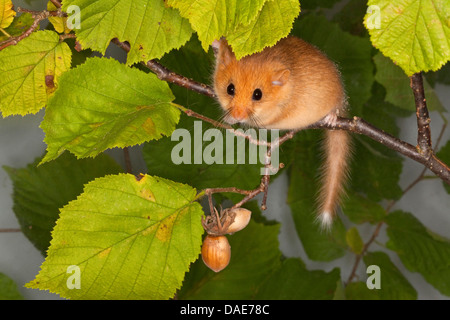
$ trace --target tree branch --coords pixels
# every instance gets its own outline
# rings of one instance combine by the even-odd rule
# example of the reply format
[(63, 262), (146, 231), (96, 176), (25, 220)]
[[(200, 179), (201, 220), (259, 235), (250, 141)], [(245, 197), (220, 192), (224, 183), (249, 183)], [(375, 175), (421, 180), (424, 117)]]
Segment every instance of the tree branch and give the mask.
[(415, 101), (418, 132), (417, 142), (418, 146), (418, 152), (422, 154), (427, 158), (429, 158), (433, 152), (432, 147), (430, 127), (429, 125), (431, 120), (430, 120), (425, 97), (424, 90), (422, 75), (421, 73), (416, 73), (410, 77), (410, 85), (413, 91)]
[(33, 24), (24, 32), (20, 36), (12, 37), (5, 41), (0, 44), (0, 51), (4, 49), (9, 46), (18, 44), (20, 41), (29, 36), (39, 27), (41, 21), (46, 19), (52, 16), (57, 16), (61, 17), (66, 14), (59, 10), (55, 11), (49, 11), (45, 10), (43, 11), (34, 11), (18, 7), (17, 12), (31, 13), (34, 20)]
[(50, 0), (57, 8), (61, 8), (61, 1), (59, 0)]
[[(423, 84), (421, 80), (421, 76), (414, 75), (411, 79), (411, 85), (414, 86), (413, 91), (415, 96), (418, 113), (419, 129), (422, 135), (419, 134), (420, 147), (416, 147), (389, 134), (358, 117), (352, 119), (344, 118), (338, 118), (335, 124), (331, 125), (322, 120), (308, 127), (310, 129), (316, 129), (320, 128), (344, 130), (364, 135), (424, 165), (444, 181), (450, 185), (450, 168), (433, 154), (428, 146), (432, 144), (428, 134), (429, 128), (429, 119), (424, 96)], [(214, 90), (210, 87), (172, 72), (154, 60), (151, 60), (144, 64), (162, 80), (170, 82), (188, 89), (213, 98), (215, 97)], [(128, 44), (119, 41), (113, 38), (113, 42), (129, 53), (130, 48)]]
[(352, 119), (342, 118), (338, 118), (335, 125), (328, 125), (325, 121), (321, 120), (307, 128), (315, 129), (319, 128), (336, 129), (348, 130), (348, 131), (364, 135), (386, 146), (391, 149), (400, 153), (424, 165), (444, 181), (450, 185), (450, 168), (433, 154), (428, 156), (418, 151), (418, 148), (387, 133), (382, 130), (375, 127), (359, 117), (355, 117)]
[[(215, 94), (213, 89), (207, 85), (185, 77), (175, 73), (171, 71), (165, 67), (155, 60), (150, 60), (146, 63), (142, 62), (143, 66), (144, 65), (157, 75), (157, 77), (161, 80), (173, 83), (177, 85), (210, 97), (215, 99)], [(111, 41), (127, 52), (131, 51), (128, 43), (119, 41), (116, 37)]]

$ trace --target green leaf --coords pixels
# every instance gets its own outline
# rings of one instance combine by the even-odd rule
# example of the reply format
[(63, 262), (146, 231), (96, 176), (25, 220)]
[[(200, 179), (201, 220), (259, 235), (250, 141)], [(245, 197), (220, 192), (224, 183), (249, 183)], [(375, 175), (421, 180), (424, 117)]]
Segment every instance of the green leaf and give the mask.
[(346, 286), (345, 291), (345, 296), (347, 300), (380, 300), (379, 292), (380, 291), (375, 289), (371, 290), (368, 289), (366, 283), (364, 282), (351, 282)]
[(42, 162), (53, 160), (67, 149), (79, 158), (93, 157), (107, 149), (117, 147), (121, 148), (138, 144), (154, 139), (159, 139), (163, 135), (170, 135), (179, 119), (180, 110), (171, 102), (174, 98), (166, 82), (161, 81), (153, 74), (146, 74), (136, 69), (129, 68), (112, 59), (100, 58), (90, 58), (84, 64), (64, 74), (61, 80), (59, 89), (50, 101), (41, 127), (46, 135), (44, 141), (48, 144), (47, 153)]
[(397, 211), (387, 215), (387, 223), (388, 225), (387, 232), (389, 239), (387, 243), (387, 247), (396, 252), (407, 269), (413, 272), (418, 272), (432, 285), (444, 295), (450, 296), (450, 241), (439, 238), (433, 235), (412, 215), (405, 212)]
[(442, 68), (435, 72), (429, 72), (423, 75), (426, 77), (426, 78), (429, 84), (434, 88), (437, 83), (446, 85), (450, 85), (450, 63), (446, 63)]
[(337, 280), (336, 289), (334, 293), (333, 300), (346, 300), (345, 292), (345, 288), (343, 283), (341, 279)]
[(255, 20), (259, 12), (267, 0), (246, 1), (230, 0), (216, 0), (212, 1), (206, 0), (167, 0), (168, 5), (178, 9), (181, 15), (191, 23), (192, 27), (197, 33), (203, 48), (206, 52), (213, 41), (232, 32), (241, 24), (246, 25)]
[(303, 9), (314, 10), (320, 8), (318, 7), (325, 8), (330, 8), (334, 6), (340, 0), (301, 0), (301, 5)]
[[(450, 140), (448, 141), (447, 141), (446, 145), (441, 148), (436, 154), (437, 157), (441, 160), (448, 165), (450, 165)], [(444, 187), (449, 194), (450, 194), (450, 185), (444, 182), (443, 183)]]
[(294, 300), (329, 300), (333, 299), (337, 284), (340, 279), (340, 274), (339, 269), (334, 269), (328, 273), (320, 270), (315, 270), (311, 271), (307, 270), (299, 259), (291, 258), (283, 261), (282, 266), (270, 276), (259, 290), (255, 298), (264, 300), (267, 299)]
[(274, 45), (282, 38), (286, 37), (291, 30), (295, 19), (300, 14), (300, 6), (298, 0), (279, 0), (275, 1), (271, 0), (265, 3), (262, 9), (254, 20), (248, 24), (241, 24), (233, 32), (226, 35), (227, 41), (230, 44), (237, 59), (239, 59), (247, 55), (262, 51), (265, 47), (269, 47)]
[(319, 170), (319, 164), (322, 163), (320, 147), (320, 139), (319, 132), (315, 131), (298, 132), (295, 138), (295, 145), (292, 151), (293, 159), (289, 175), (290, 182), (288, 196), (288, 203), (291, 209), (296, 229), (306, 253), (310, 259), (321, 261), (330, 261), (343, 256), (346, 252), (345, 229), (339, 217), (334, 221), (332, 228), (329, 232), (322, 229), (317, 220), (317, 198), (319, 187), (319, 181), (317, 178)]
[(37, 166), (42, 158), (38, 158), (35, 162), (22, 169), (16, 169), (9, 167), (4, 167), (13, 182), (13, 199), (14, 203), (13, 210), (24, 234), (44, 255), (50, 243), (52, 230), (59, 215), (59, 209), (78, 196), (82, 191), (84, 185), (95, 178), (108, 174), (118, 173), (122, 171), (121, 167), (109, 156), (102, 154), (94, 159), (84, 159), (78, 160), (69, 153), (65, 153), (60, 157), (52, 162)]
[[(373, 57), (377, 70), (375, 76), (376, 81), (377, 81), (385, 87), (386, 91), (386, 100), (400, 108), (413, 111), (415, 110), (415, 105), (413, 92), (410, 86), (410, 79), (403, 73), (401, 69), (380, 53), (378, 53)], [(440, 101), (433, 88), (428, 83), (424, 77), (424, 87), (427, 105), (430, 111), (445, 112), (445, 109)]]
[[(69, 28), (67, 21), (68, 17), (49, 17), (48, 19), (49, 21), (53, 26), (56, 32), (61, 33), (69, 33), (73, 30)], [(48, 2), (47, 3), (47, 10), (50, 11), (55, 11), (59, 9), (50, 1)]]
[(0, 300), (23, 300), (23, 297), (18, 290), (17, 286), (14, 281), (4, 274), (0, 272)]
[(0, 110), (4, 117), (12, 115), (25, 115), (31, 113), (36, 113), (47, 104), (48, 99), (52, 96), (59, 84), (60, 75), (70, 68), (71, 60), (71, 52), (66, 43), (60, 41), (57, 33), (50, 31), (37, 31), (21, 41), (17, 45), (8, 47), (0, 52), (0, 101)]
[[(343, 30), (348, 32), (354, 35), (361, 36), (367, 36), (367, 31), (362, 23), (364, 17), (368, 8), (367, 7), (367, 2), (358, 0), (349, 0), (342, 9), (333, 16), (332, 21), (338, 23)], [(302, 1), (302, 6), (304, 9), (304, 1)]]
[(374, 79), (373, 74), (373, 64), (371, 58), (372, 47), (368, 39), (355, 36), (341, 30), (337, 24), (329, 22), (324, 16), (319, 16), (310, 14), (299, 19), (298, 18), (291, 33), (313, 44), (323, 51), (330, 59), (336, 63), (342, 75), (343, 81), (348, 98), (350, 113), (354, 112), (353, 110), (361, 108), (364, 103), (371, 97), (371, 90)]
[[(437, 70), (450, 59), (450, 6), (447, 0), (407, 0), (394, 2), (385, 0), (369, 0), (367, 6), (377, 6), (378, 12), (367, 13), (364, 23), (369, 32), (373, 45), (403, 69), (408, 76), (423, 71)], [(381, 24), (379, 28), (371, 22), (375, 14), (379, 14)]]
[(177, 296), (180, 299), (194, 300), (201, 299), (213, 300), (218, 299), (236, 300), (241, 299), (253, 299), (264, 282), (273, 272), (279, 268), (281, 264), (280, 260), (281, 254), (278, 248), (278, 241), (279, 225), (274, 225), (268, 226), (250, 221), (246, 228), (232, 235), (227, 236), (231, 247), (231, 259), (229, 265), (223, 270), (217, 273), (213, 272), (205, 266), (201, 258), (193, 265), (187, 276), (182, 288)]
[(386, 213), (383, 207), (376, 202), (358, 193), (350, 193), (343, 201), (343, 210), (347, 217), (353, 222), (359, 224), (367, 222), (374, 223), (382, 221), (385, 217)]
[(413, 300), (417, 299), (417, 292), (415, 290), (404, 276), (392, 262), (387, 254), (383, 252), (367, 252), (363, 259), (366, 266), (375, 265), (379, 267), (381, 274), (380, 278), (381, 284), (381, 289), (372, 289), (372, 292), (376, 290), (381, 300)]
[(101, 0), (93, 2), (84, 0), (65, 0), (63, 4), (63, 11), (67, 11), (71, 5), (79, 5), (81, 17), (79, 29), (75, 29), (77, 37), (83, 48), (90, 48), (104, 54), (112, 38), (117, 38), (121, 41), (128, 41), (131, 49), (127, 58), (127, 64), (131, 65), (137, 62), (159, 58), (174, 48), (178, 48), (188, 41), (192, 33), (188, 20), (182, 18), (176, 10), (166, 6), (164, 0), (140, 0), (136, 1), (118, 0), (113, 3), (108, 0)]
[[(10, 26), (4, 29), (10, 36), (17, 36), (21, 34), (27, 30), (33, 24), (34, 20), (31, 14), (29, 13), (22, 13), (19, 17), (15, 17), (13, 21)], [(0, 43), (10, 38), (6, 35), (0, 32)]]
[[(200, 249), (203, 228), (201, 224), (202, 208), (196, 201), (196, 189), (161, 178), (144, 175), (138, 177), (128, 174), (119, 174), (96, 179), (85, 186), (84, 193), (61, 209), (61, 214), (52, 233), (52, 239), (47, 258), (42, 265), (39, 274), (26, 287), (47, 290), (66, 298), (77, 299), (164, 299), (171, 298), (180, 286), (191, 262), (197, 259)], [(71, 280), (68, 266), (77, 266), (80, 271), (80, 289), (72, 289), (67, 285)]]
[(363, 250), (364, 244), (360, 235), (357, 228), (356, 227), (352, 227), (347, 231), (346, 236), (346, 240), (348, 245), (352, 251), (356, 254), (361, 254)]

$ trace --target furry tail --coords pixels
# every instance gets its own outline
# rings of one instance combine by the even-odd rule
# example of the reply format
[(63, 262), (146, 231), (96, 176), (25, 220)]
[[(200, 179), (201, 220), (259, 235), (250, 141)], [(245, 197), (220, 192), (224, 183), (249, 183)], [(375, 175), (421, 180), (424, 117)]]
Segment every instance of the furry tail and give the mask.
[(351, 151), (350, 137), (347, 131), (343, 130), (326, 130), (326, 138), (324, 142), (325, 154), (325, 162), (323, 166), (323, 170), (322, 187), (319, 200), (320, 204), (319, 219), (323, 228), (329, 229), (331, 226), (336, 214), (336, 209), (344, 192), (344, 186), (348, 176), (348, 167)]

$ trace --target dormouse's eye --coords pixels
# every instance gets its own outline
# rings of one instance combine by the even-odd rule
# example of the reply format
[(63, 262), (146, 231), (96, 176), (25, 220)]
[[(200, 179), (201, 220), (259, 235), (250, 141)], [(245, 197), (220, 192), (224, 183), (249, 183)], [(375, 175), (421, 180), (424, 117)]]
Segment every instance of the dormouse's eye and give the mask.
[(227, 92), (230, 96), (234, 96), (235, 92), (235, 88), (233, 84), (231, 84), (233, 83), (229, 84), (227, 88)]
[(259, 99), (260, 101), (262, 97), (262, 93), (261, 89), (255, 89), (253, 93), (252, 99), (258, 101)]

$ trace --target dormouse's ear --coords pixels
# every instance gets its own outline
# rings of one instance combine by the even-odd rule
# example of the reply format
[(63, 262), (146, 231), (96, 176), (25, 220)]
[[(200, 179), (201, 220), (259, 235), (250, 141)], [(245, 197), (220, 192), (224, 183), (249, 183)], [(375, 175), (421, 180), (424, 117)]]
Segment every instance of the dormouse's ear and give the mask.
[(279, 70), (275, 71), (272, 77), (272, 84), (278, 86), (282, 86), (287, 83), (288, 80), (290, 76), (290, 70), (286, 69), (281, 69), (283, 70)]
[(217, 64), (221, 63), (225, 66), (226, 66), (231, 62), (236, 59), (235, 56), (230, 47), (224, 37), (219, 40), (214, 40), (212, 44), (212, 46), (214, 53), (216, 57)]

